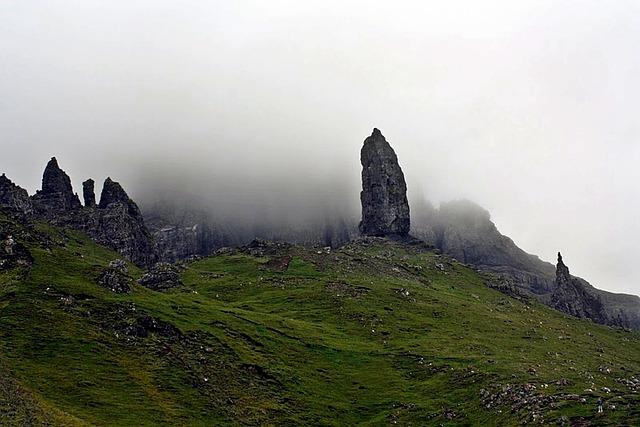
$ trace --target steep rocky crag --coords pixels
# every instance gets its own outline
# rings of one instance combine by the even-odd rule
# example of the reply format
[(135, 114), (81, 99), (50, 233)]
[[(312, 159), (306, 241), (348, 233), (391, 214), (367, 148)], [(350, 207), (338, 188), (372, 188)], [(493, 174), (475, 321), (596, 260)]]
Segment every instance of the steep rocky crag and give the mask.
[(26, 190), (18, 186), (3, 174), (0, 177), (0, 208), (4, 209), (13, 213), (26, 214), (31, 214), (33, 211), (33, 205)]
[(558, 258), (556, 274), (555, 288), (552, 294), (550, 303), (551, 307), (575, 317), (590, 319), (597, 323), (605, 324), (612, 323), (607, 315), (604, 307), (600, 298), (587, 290), (580, 280), (571, 276), (568, 268), (563, 261), (562, 255), (558, 252)]
[(119, 183), (107, 178), (104, 182), (99, 205), (85, 207), (79, 215), (75, 215), (71, 220), (73, 226), (85, 232), (98, 242), (116, 250), (125, 257), (135, 263), (142, 266), (151, 266), (157, 259), (152, 237), (145, 225), (142, 215), (137, 205), (127, 194)]
[(60, 215), (66, 213), (81, 209), (81, 204), (78, 195), (74, 193), (70, 178), (59, 166), (55, 156), (48, 163), (43, 174), (42, 183), (42, 188), (36, 192), (32, 199), (33, 204), (39, 214), (46, 217), (52, 221), (56, 221)]

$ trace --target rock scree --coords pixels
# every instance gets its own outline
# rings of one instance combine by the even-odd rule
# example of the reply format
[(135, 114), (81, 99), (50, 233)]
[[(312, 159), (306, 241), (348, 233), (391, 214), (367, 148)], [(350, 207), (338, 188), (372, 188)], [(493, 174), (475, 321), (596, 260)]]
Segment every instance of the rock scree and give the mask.
[(364, 235), (382, 237), (389, 236), (408, 236), (410, 228), (410, 211), (406, 194), (407, 190), (404, 174), (398, 163), (397, 157), (393, 149), (379, 130), (375, 127), (371, 135), (365, 139), (361, 152), (362, 176), (362, 190), (361, 194), (362, 214), (362, 219), (359, 226), (360, 233)]

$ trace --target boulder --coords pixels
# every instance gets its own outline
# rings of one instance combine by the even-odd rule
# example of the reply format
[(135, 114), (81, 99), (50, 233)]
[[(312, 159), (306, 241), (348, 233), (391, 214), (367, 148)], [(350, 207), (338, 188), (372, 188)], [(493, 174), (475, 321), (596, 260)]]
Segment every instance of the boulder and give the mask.
[(115, 259), (109, 263), (109, 268), (115, 269), (119, 271), (124, 274), (128, 274), (128, 268), (126, 262), (122, 259)]

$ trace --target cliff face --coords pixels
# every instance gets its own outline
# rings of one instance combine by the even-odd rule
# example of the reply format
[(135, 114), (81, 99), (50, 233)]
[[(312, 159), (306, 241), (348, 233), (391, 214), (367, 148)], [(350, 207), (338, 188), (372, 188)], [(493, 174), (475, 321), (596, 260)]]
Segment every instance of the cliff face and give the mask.
[(607, 315), (606, 311), (600, 298), (597, 295), (590, 293), (580, 280), (571, 276), (568, 268), (564, 263), (561, 254), (558, 252), (558, 260), (556, 274), (555, 288), (552, 294), (550, 304), (553, 308), (566, 313), (575, 317), (590, 319), (597, 323), (605, 324), (612, 323)]
[(224, 246), (234, 246), (240, 243), (216, 227), (213, 220), (203, 213), (195, 212), (192, 208), (180, 207), (173, 203), (157, 203), (145, 210), (145, 221), (154, 238), (158, 254), (160, 260), (166, 262), (172, 262), (198, 255), (203, 256), (210, 255), (216, 250)]
[(378, 129), (374, 129), (372, 135), (365, 139), (361, 152), (362, 176), (362, 190), (361, 194), (362, 218), (359, 228), (361, 234), (371, 236), (407, 236), (410, 229), (410, 215), (409, 206), (406, 194), (407, 190), (404, 175), (398, 163), (397, 157), (394, 151)]
[[(410, 225), (412, 234), (462, 262), (497, 275), (498, 279), (539, 300), (566, 313), (604, 323), (640, 329), (640, 298), (632, 295), (615, 294), (596, 289), (583, 280), (570, 275), (565, 265), (560, 261), (557, 268), (523, 251), (510, 239), (499, 232), (487, 211), (468, 201), (449, 202), (436, 209), (426, 203), (413, 210), (414, 216), (410, 222), (405, 180), (394, 151), (376, 128), (371, 136), (366, 139), (361, 153), (363, 188), (361, 195), (362, 215), (359, 231), (365, 235), (382, 236), (407, 236)], [(259, 227), (221, 221), (198, 212), (192, 205), (175, 203), (167, 209), (153, 207), (146, 211), (149, 229), (138, 206), (118, 183), (109, 178), (104, 182), (100, 202), (96, 203), (93, 179), (83, 182), (84, 208), (73, 190), (70, 179), (53, 157), (44, 171), (41, 190), (30, 198), (25, 190), (12, 183), (5, 175), (0, 176), (0, 210), (26, 217), (30, 216), (84, 231), (98, 242), (114, 249), (138, 265), (146, 266), (158, 261), (175, 261), (195, 255), (209, 255), (222, 246), (240, 246), (256, 239), (282, 240), (303, 245), (338, 247), (358, 236), (355, 217), (327, 217), (321, 222), (301, 226)]]
[(521, 250), (509, 237), (502, 235), (491, 220), (489, 212), (472, 202), (464, 200), (443, 203), (438, 210), (428, 206), (420, 212), (415, 212), (416, 218), (413, 222), (412, 234), (462, 262), (497, 274), (504, 280), (519, 288), (521, 292), (544, 298), (554, 289), (554, 269), (552, 265), (541, 260), (537, 257)]
[(162, 261), (171, 262), (197, 255), (207, 256), (220, 248), (246, 245), (255, 239), (283, 241), (306, 246), (337, 247), (346, 243), (358, 236), (357, 221), (340, 217), (329, 218), (324, 222), (313, 223), (297, 227), (293, 226), (287, 227), (278, 226), (258, 227), (247, 224), (236, 224), (218, 218), (208, 212), (206, 207), (197, 207), (197, 202), (188, 203), (177, 200), (164, 200), (143, 206), (144, 220), (153, 236), (159, 257)]

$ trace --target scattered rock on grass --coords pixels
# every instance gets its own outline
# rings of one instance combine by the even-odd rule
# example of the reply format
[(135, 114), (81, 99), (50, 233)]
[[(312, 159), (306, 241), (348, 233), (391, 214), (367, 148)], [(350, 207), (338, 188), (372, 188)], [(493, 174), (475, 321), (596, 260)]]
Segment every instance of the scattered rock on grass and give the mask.
[(334, 296), (338, 297), (342, 297), (359, 298), (365, 295), (369, 292), (369, 288), (353, 286), (342, 282), (330, 282), (325, 287), (327, 291), (331, 292)]
[(153, 290), (162, 291), (177, 287), (183, 285), (177, 268), (170, 264), (166, 263), (158, 263), (151, 268), (138, 282), (141, 285)]
[(108, 267), (103, 270), (98, 277), (97, 281), (101, 286), (106, 288), (115, 293), (126, 293), (130, 292), (133, 279), (126, 274), (126, 263), (124, 269), (115, 261), (122, 261), (120, 260), (115, 260), (110, 263)]

